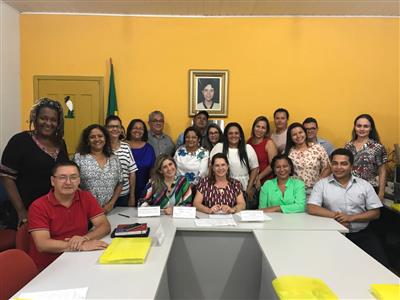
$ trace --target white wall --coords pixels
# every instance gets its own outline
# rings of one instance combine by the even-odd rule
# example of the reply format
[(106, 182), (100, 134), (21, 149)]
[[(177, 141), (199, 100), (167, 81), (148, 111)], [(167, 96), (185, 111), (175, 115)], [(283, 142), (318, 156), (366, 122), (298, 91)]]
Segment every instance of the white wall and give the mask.
[(19, 12), (0, 0), (0, 155), (10, 137), (21, 129), (20, 113), (21, 109), (20, 92), (20, 37)]

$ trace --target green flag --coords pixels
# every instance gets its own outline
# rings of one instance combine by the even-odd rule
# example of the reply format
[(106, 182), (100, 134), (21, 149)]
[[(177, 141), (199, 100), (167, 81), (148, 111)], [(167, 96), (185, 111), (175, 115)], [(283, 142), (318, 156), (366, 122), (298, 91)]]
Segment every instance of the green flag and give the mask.
[(112, 61), (110, 58), (110, 73), (109, 88), (108, 103), (107, 116), (114, 115), (118, 115), (118, 110), (116, 93), (114, 79), (114, 73)]

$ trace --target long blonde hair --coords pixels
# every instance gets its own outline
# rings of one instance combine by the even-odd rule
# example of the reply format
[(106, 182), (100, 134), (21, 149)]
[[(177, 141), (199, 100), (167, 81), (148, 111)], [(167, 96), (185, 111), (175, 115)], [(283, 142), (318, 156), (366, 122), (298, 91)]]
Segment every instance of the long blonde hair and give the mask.
[(164, 162), (164, 161), (169, 160), (173, 162), (175, 166), (177, 169), (177, 165), (175, 161), (170, 155), (166, 154), (162, 154), (157, 157), (155, 164), (151, 172), (151, 179), (154, 192), (155, 193), (161, 192), (166, 186), (165, 185), (164, 181), (164, 177), (162, 174), (162, 166)]

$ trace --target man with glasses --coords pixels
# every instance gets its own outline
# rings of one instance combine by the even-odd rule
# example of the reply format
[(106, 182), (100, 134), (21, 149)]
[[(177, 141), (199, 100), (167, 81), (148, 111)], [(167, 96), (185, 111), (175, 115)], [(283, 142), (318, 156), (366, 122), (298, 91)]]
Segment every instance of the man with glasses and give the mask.
[(318, 124), (316, 119), (312, 117), (308, 117), (303, 121), (303, 125), (305, 128), (307, 132), (307, 139), (309, 143), (315, 144), (317, 143), (324, 147), (324, 148), (329, 156), (332, 153), (334, 149), (331, 143), (328, 141), (318, 137), (317, 135), (318, 133)]
[(174, 152), (175, 146), (171, 138), (167, 135), (163, 133), (164, 125), (164, 114), (160, 111), (154, 111), (149, 114), (148, 124), (150, 128), (148, 136), (148, 141), (152, 146), (155, 152), (157, 158), (161, 154), (167, 154), (173, 156)]
[[(51, 182), (53, 189), (47, 194), (35, 200), (30, 206), (28, 215), (29, 222), (28, 229), (31, 235), (29, 253), (40, 271), (43, 269), (58, 257), (62, 252), (71, 251), (84, 251), (105, 249), (108, 243), (99, 240), (110, 232), (110, 225), (97, 201), (90, 192), (79, 190), (80, 178), (79, 168), (73, 161), (66, 161), (55, 165), (52, 171)], [(88, 231), (89, 220), (93, 225), (95, 229)]]

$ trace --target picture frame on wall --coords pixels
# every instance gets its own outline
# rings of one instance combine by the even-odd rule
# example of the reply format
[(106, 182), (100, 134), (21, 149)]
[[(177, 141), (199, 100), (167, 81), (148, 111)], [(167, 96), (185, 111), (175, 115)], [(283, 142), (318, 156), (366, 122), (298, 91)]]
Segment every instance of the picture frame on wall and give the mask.
[(228, 79), (228, 70), (189, 70), (189, 116), (194, 116), (199, 110), (205, 110), (209, 113), (210, 117), (227, 117)]

